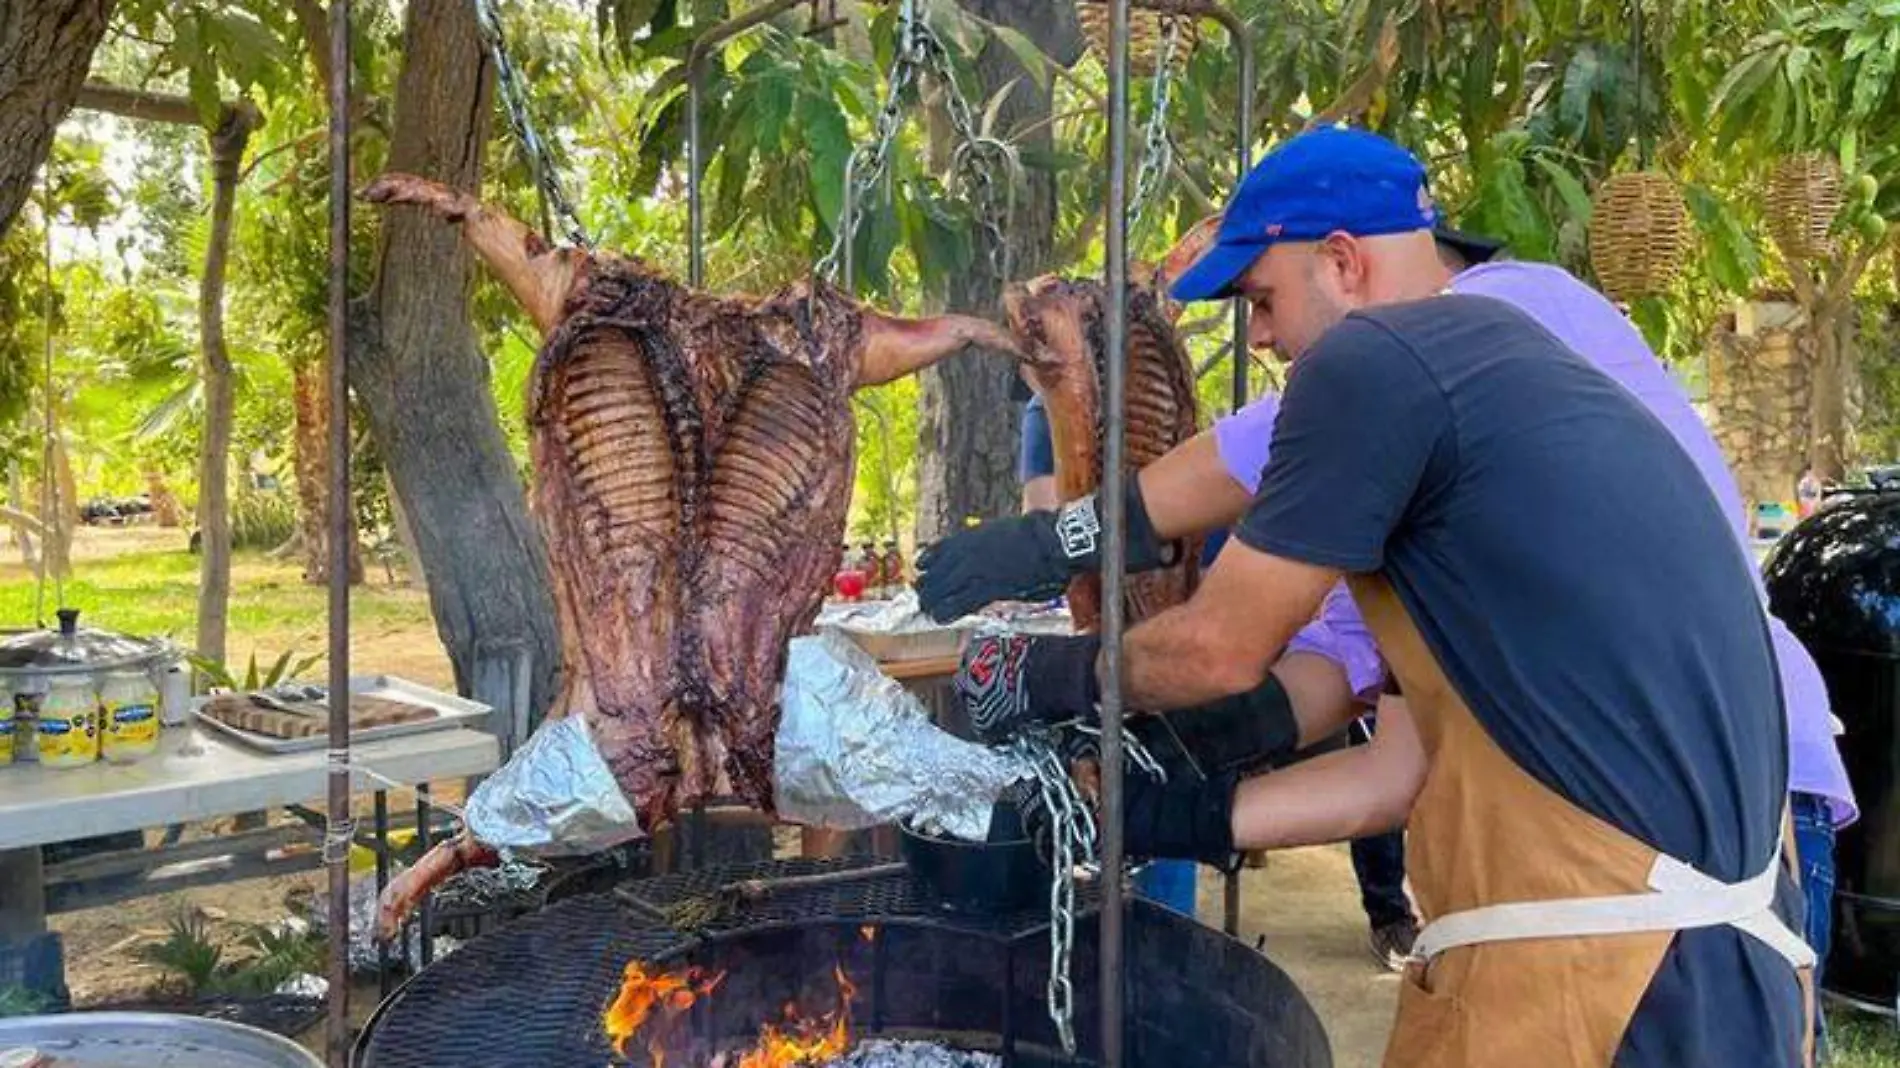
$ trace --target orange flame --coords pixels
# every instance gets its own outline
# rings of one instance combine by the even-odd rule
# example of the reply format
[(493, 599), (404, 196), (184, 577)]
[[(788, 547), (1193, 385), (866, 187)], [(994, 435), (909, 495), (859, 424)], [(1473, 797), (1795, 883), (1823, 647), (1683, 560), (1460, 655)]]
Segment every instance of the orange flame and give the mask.
[(834, 976), (839, 986), (839, 1007), (832, 1012), (815, 1017), (801, 1017), (793, 1004), (784, 1006), (785, 1023), (781, 1026), (768, 1023), (762, 1025), (758, 1045), (740, 1057), (736, 1068), (794, 1068), (806, 1065), (821, 1065), (842, 1055), (851, 1046), (850, 1006), (858, 991), (841, 968), (834, 968)]
[(649, 974), (642, 962), (635, 960), (626, 965), (619, 993), (603, 1014), (603, 1027), (617, 1054), (624, 1058), (628, 1041), (646, 1026), (656, 1010), (660, 1011), (660, 1025), (649, 1038), (648, 1051), (654, 1068), (663, 1068), (668, 1025), (692, 1006), (699, 998), (710, 994), (724, 980), (725, 972), (709, 975), (695, 966), (682, 972)]
[[(617, 1054), (625, 1058), (627, 1043), (646, 1030), (647, 1048), (653, 1068), (663, 1068), (673, 1022), (722, 983), (726, 973), (709, 974), (696, 967), (675, 973), (649, 972), (640, 960), (627, 963), (618, 996), (602, 1015), (603, 1027)], [(839, 998), (837, 1009), (814, 1016), (803, 1016), (794, 1003), (783, 1005), (781, 1022), (761, 1024), (758, 1042), (735, 1061), (722, 1057), (719, 1062), (738, 1068), (795, 1068), (824, 1064), (844, 1054), (851, 1046), (850, 1009), (858, 991), (841, 967), (833, 967)]]

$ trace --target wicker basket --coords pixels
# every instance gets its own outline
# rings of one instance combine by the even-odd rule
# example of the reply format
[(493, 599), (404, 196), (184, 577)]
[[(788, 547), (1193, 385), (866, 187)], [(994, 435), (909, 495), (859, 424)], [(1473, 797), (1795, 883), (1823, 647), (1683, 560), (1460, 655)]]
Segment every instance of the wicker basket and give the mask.
[[(1131, 7), (1129, 29), (1129, 71), (1132, 76), (1152, 77), (1162, 53), (1169, 23), (1180, 23), (1180, 36), (1174, 58), (1180, 62), (1199, 42), (1199, 29), (1194, 19), (1163, 15), (1154, 11)], [(1078, 20), (1090, 48), (1103, 63), (1107, 64), (1110, 48), (1110, 15), (1107, 5), (1089, 0), (1079, 0), (1077, 7)]]
[(1768, 182), (1765, 221), (1768, 229), (1786, 255), (1801, 259), (1827, 259), (1837, 252), (1837, 242), (1829, 232), (1842, 206), (1844, 197), (1842, 172), (1833, 157), (1820, 153), (1808, 153), (1783, 158), (1773, 168)]
[(1691, 245), (1691, 224), (1681, 193), (1672, 179), (1655, 171), (1618, 174), (1603, 182), (1595, 196), (1589, 233), (1590, 260), (1602, 290), (1616, 300), (1626, 302), (1665, 291), (1683, 267)]

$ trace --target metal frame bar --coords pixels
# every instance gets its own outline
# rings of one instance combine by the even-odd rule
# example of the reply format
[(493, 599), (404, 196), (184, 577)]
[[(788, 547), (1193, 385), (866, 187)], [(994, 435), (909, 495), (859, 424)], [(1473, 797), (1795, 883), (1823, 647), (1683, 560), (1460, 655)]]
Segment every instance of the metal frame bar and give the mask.
[[(1104, 483), (1117, 484), (1125, 471), (1127, 286), (1127, 181), (1129, 17), (1131, 6), (1181, 16), (1213, 19), (1225, 27), (1241, 54), (1236, 186), (1251, 166), (1254, 55), (1251, 37), (1237, 15), (1206, 0), (1107, 0), (1110, 16), (1108, 173), (1107, 177), (1106, 282), (1108, 296)], [(1100, 922), (1101, 1048), (1103, 1068), (1123, 1068), (1124, 1054), (1124, 887), (1121, 877), (1123, 850), (1122, 676), (1123, 594), (1125, 583), (1125, 509), (1120, 493), (1102, 497), (1104, 540), (1102, 651), (1102, 778), (1104, 898)], [(1247, 391), (1247, 310), (1243, 301), (1234, 301), (1234, 318), (1232, 399), (1236, 409), (1245, 402)], [(1225, 891), (1228, 934), (1238, 929), (1238, 874), (1228, 875)]]
[(349, 471), (350, 425), (348, 399), (348, 301), (351, 177), (350, 169), (351, 7), (349, 0), (334, 0), (330, 7), (329, 152), (331, 162), (328, 303), (330, 409), (331, 509), (328, 616), (329, 692), (327, 822), (324, 839), (324, 860), (328, 867), (328, 909), (329, 953), (326, 1052), (329, 1065), (346, 1068), (351, 1044), (349, 1013), (349, 860), (351, 833), (351, 802), (349, 692), (349, 550), (354, 540)]
[(712, 27), (693, 41), (686, 60), (689, 236), (689, 285), (696, 289), (704, 286), (703, 157), (701, 122), (701, 66), (708, 52), (715, 46), (738, 36), (809, 0), (773, 0), (763, 6), (747, 14)]

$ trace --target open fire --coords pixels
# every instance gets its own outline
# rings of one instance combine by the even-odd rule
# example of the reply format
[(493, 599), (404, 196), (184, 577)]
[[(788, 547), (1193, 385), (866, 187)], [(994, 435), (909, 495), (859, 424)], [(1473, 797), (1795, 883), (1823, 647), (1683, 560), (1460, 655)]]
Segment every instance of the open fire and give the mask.
[[(677, 1023), (696, 1002), (714, 993), (725, 977), (724, 971), (710, 975), (695, 966), (673, 972), (650, 971), (646, 963), (636, 960), (627, 964), (618, 994), (602, 1015), (602, 1025), (616, 1052), (624, 1057), (629, 1041), (644, 1034), (652, 1068), (663, 1068)], [(706, 1068), (797, 1068), (830, 1064), (851, 1047), (850, 1009), (858, 991), (841, 967), (834, 967), (838, 1004), (833, 1010), (809, 1016), (793, 1003), (783, 1005), (780, 1020), (761, 1023), (757, 1043), (747, 1051), (720, 1053)]]

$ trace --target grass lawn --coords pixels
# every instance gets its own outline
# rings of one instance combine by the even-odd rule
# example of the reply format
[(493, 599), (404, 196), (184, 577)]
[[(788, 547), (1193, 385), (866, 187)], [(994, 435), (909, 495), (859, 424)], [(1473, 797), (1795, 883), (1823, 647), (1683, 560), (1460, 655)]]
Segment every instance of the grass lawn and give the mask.
[[(139, 527), (82, 529), (76, 539), (73, 577), (64, 584), (64, 603), (81, 611), (81, 624), (149, 636), (169, 636), (188, 648), (194, 641), (200, 559), (188, 552), (182, 531)], [(226, 659), (241, 670), (253, 654), (265, 668), (287, 649), (300, 656), (323, 653), (327, 646), (327, 592), (302, 580), (300, 562), (273, 560), (258, 552), (238, 552), (233, 562)], [(436, 687), (453, 684), (453, 674), (436, 635), (424, 591), (388, 582), (381, 569), (371, 563), (369, 580), (352, 593), (351, 653), (353, 673), (389, 672)], [(39, 585), (15, 552), (0, 567), (0, 626), (30, 626), (34, 622)], [(55, 594), (50, 581), (46, 592), (45, 621), (54, 623)], [(313, 681), (323, 680), (328, 667), (322, 661), (305, 675)]]
[(1895, 1068), (1900, 1065), (1900, 1034), (1891, 1020), (1849, 1010), (1830, 1012), (1831, 1068)]

